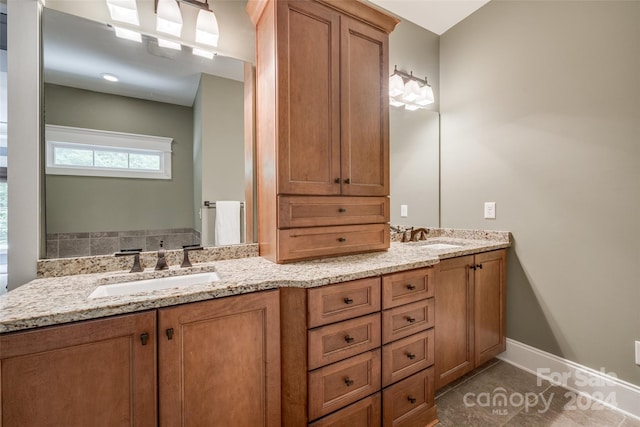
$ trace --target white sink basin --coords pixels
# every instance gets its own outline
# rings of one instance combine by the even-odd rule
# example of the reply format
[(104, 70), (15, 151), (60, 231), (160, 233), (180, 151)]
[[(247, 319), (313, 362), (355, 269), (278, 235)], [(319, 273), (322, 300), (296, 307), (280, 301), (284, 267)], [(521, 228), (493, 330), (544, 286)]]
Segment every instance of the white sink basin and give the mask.
[(459, 245), (448, 244), (442, 243), (430, 243), (428, 244), (420, 245), (420, 247), (427, 248), (427, 249), (440, 250), (453, 249), (463, 247)]
[(112, 296), (120, 296), (172, 288), (184, 288), (194, 285), (210, 283), (220, 280), (219, 275), (215, 272), (208, 272), (204, 273), (150, 279), (133, 281), (107, 285), (98, 286), (89, 296), (90, 299)]

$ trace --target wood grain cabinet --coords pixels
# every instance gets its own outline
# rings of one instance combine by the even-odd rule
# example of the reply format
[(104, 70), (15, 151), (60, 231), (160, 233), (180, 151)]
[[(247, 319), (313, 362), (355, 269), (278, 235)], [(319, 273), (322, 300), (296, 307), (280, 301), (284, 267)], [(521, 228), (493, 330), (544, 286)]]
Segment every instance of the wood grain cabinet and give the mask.
[(267, 291), (158, 309), (159, 383), (160, 426), (260, 426), (275, 427), (280, 425), (279, 304), (278, 291)]
[(47, 426), (157, 426), (156, 383), (156, 311), (151, 311), (138, 314), (134, 314), (0, 335), (0, 394), (1, 400), (0, 425), (4, 427)]
[[(388, 223), (389, 168), (388, 35), (397, 24), (397, 20), (357, 0), (269, 0), (249, 2), (247, 8), (256, 27), (256, 107), (259, 232), (260, 254), (276, 262), (385, 249), (389, 247), (388, 226), (382, 232), (373, 225)], [(367, 243), (349, 246), (363, 237), (348, 230), (333, 229), (328, 239), (304, 237), (314, 233), (298, 227), (342, 226), (358, 225), (371, 230)]]
[(147, 312), (39, 329), (0, 336), (0, 427), (45, 426), (214, 426), (212, 425), (280, 427), (279, 291), (267, 291), (165, 308)]
[(498, 250), (475, 255), (448, 259), (440, 262), (435, 294), (437, 302), (435, 315), (436, 369), (436, 389), (440, 388), (486, 362), (506, 349), (506, 250)]

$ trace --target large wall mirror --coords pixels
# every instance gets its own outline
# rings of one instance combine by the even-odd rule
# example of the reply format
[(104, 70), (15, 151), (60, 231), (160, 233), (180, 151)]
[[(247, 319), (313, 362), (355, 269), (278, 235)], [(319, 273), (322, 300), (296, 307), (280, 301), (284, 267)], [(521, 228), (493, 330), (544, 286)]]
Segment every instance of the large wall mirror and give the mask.
[[(82, 3), (51, 0), (51, 7), (44, 9), (42, 19), (43, 40), (44, 126), (51, 125), (171, 138), (172, 179), (147, 179), (45, 174), (43, 165), (47, 258), (108, 254), (127, 248), (157, 249), (161, 239), (169, 249), (200, 242), (211, 245), (215, 243), (214, 226), (215, 210), (204, 206), (204, 201), (245, 200), (244, 145), (244, 61), (219, 54), (212, 59), (194, 56), (189, 46), (179, 51), (160, 47), (156, 38), (143, 36), (140, 43), (116, 37), (112, 26), (99, 16), (67, 9)], [(391, 224), (439, 227), (439, 114), (429, 110), (407, 111), (390, 107), (391, 161)], [(244, 1), (222, 2), (235, 24), (224, 27), (224, 15), (219, 16), (221, 31), (238, 32), (230, 37), (238, 44), (248, 44), (253, 37), (244, 24)], [(254, 46), (237, 46), (240, 57), (249, 60)], [(109, 73), (121, 78), (117, 83), (105, 81), (101, 75)], [(400, 207), (408, 204), (408, 217), (400, 216)], [(99, 2), (91, 2), (93, 11)]]
[[(94, 130), (169, 138), (171, 142), (171, 179), (162, 179), (80, 175), (54, 172), (52, 167), (45, 175), (46, 258), (108, 254), (127, 248), (157, 249), (161, 239), (168, 249), (194, 243), (213, 244), (215, 240), (213, 201), (220, 200), (244, 201), (244, 62), (220, 55), (210, 58), (193, 55), (191, 47), (177, 50), (160, 47), (156, 38), (143, 36), (141, 42), (118, 38), (112, 26), (51, 9), (44, 9), (42, 18), (43, 40), (44, 118), (45, 136), (54, 127)], [(100, 168), (115, 163), (120, 153), (109, 147), (91, 152), (84, 147), (67, 145), (63, 143), (57, 152), (61, 162), (83, 165), (88, 154)], [(42, 151), (48, 153), (43, 166), (52, 160), (52, 148), (46, 145)], [(117, 76), (118, 82), (104, 80), (108, 75)]]

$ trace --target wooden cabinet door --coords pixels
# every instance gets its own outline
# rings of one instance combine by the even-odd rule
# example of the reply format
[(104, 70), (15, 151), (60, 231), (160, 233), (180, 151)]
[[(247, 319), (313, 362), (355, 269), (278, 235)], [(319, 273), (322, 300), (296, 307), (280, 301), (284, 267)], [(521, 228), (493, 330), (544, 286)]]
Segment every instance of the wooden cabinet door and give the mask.
[(280, 426), (279, 291), (267, 291), (207, 301), (160, 309), (158, 314), (159, 346), (159, 381), (160, 426)]
[(356, 20), (343, 17), (341, 31), (341, 169), (342, 195), (384, 196), (389, 194), (389, 141), (388, 64), (388, 35)]
[(475, 349), (475, 364), (478, 366), (488, 361), (506, 349), (506, 250), (500, 250), (475, 255), (474, 323)]
[(435, 318), (435, 366), (436, 376), (435, 383), (437, 389), (460, 377), (474, 368), (474, 331), (473, 327), (474, 283), (473, 270), (469, 270), (474, 262), (474, 256), (465, 256), (442, 261), (439, 266), (438, 276), (435, 288), (436, 311)]
[(4, 427), (43, 426), (157, 426), (156, 385), (156, 313), (154, 311), (39, 329), (0, 336), (0, 394), (1, 400), (0, 425)]
[(340, 16), (336, 11), (314, 2), (302, 1), (282, 1), (277, 3), (278, 11), (277, 49), (278, 61), (278, 162), (277, 167), (278, 173), (277, 194), (326, 195), (340, 195), (340, 93), (339, 58)]

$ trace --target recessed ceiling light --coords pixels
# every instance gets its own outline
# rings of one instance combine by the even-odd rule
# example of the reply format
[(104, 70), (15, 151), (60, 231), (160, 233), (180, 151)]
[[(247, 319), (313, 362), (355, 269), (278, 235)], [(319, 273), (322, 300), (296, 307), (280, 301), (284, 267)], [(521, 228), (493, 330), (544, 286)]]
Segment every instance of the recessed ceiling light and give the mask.
[(120, 79), (116, 76), (112, 74), (106, 73), (101, 74), (101, 75), (103, 79), (108, 81), (111, 82), (118, 82), (119, 80)]

